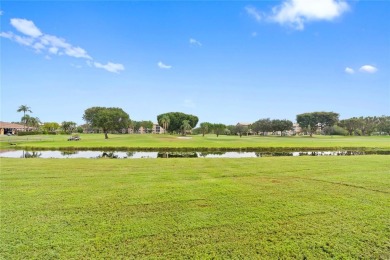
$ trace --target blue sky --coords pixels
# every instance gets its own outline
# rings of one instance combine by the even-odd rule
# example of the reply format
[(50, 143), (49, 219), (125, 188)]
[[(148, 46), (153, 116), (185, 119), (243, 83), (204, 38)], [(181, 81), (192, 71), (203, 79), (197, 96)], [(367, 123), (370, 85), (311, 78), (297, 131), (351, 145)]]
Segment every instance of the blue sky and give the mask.
[(131, 119), (156, 121), (156, 116), (161, 113), (178, 111), (197, 115), (202, 122), (233, 124), (240, 122), (252, 122), (262, 118), (295, 120), (297, 114), (316, 111), (331, 111), (340, 113), (341, 117), (390, 115), (390, 1), (287, 0), (283, 1), (72, 1), (6, 1), (0, 4), (1, 82), (1, 121), (19, 121), (22, 115), (16, 112), (19, 105), (25, 104), (31, 107), (33, 114), (44, 122), (74, 121), (81, 124), (84, 110), (92, 106), (121, 107), (128, 113)]

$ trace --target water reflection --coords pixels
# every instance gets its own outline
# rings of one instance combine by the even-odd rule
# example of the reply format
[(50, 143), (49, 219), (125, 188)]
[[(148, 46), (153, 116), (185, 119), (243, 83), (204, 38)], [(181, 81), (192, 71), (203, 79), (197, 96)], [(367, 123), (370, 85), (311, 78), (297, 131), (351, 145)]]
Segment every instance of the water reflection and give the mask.
[(74, 155), (78, 153), (78, 151), (61, 151), (61, 155), (66, 157), (67, 156)]
[(160, 152), (157, 154), (157, 158), (198, 158), (198, 153), (196, 152)]
[(106, 158), (117, 159), (118, 157), (119, 156), (114, 153), (116, 152), (104, 152), (100, 155), (96, 157), (99, 158)]
[(300, 151), (294, 152), (285, 152), (281, 151), (275, 152), (238, 152), (216, 151), (205, 152), (205, 151), (200, 152), (196, 151), (187, 152), (173, 151), (167, 151), (163, 152), (159, 151), (129, 151), (125, 152), (121, 151), (33, 151), (13, 150), (11, 151), (0, 151), (0, 157), (9, 158), (91, 158), (100, 158), (123, 159), (127, 158), (131, 159), (146, 158), (245, 158), (268, 157), (295, 156), (350, 156), (372, 154), (390, 154), (388, 151), (314, 151), (304, 152)]
[(34, 152), (23, 151), (22, 157), (21, 155), (20, 158), (37, 158), (41, 157), (42, 153), (36, 152), (32, 151)]

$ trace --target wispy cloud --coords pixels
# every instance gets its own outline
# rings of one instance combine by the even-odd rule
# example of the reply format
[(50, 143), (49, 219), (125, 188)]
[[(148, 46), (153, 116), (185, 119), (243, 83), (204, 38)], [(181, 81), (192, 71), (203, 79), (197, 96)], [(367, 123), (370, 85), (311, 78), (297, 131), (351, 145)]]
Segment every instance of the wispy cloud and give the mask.
[(94, 66), (97, 68), (101, 68), (106, 70), (110, 72), (117, 73), (124, 70), (124, 66), (121, 64), (117, 64), (110, 62), (104, 65), (97, 62), (94, 62)]
[(258, 11), (255, 7), (251, 6), (247, 6), (246, 8), (245, 6), (245, 9), (248, 15), (255, 19), (256, 21), (260, 21), (262, 20), (262, 16), (260, 12), (261, 11)]
[(355, 73), (354, 69), (350, 68), (351, 67), (346, 67), (344, 71), (349, 74), (354, 74)]
[[(356, 71), (363, 73), (368, 73), (372, 74), (377, 72), (378, 70), (377, 68), (371, 65), (363, 65)], [(352, 68), (348, 67), (346, 67), (344, 71), (349, 74), (355, 74), (356, 70)]]
[(43, 35), (40, 39), (40, 41), (47, 49), (50, 54), (61, 55), (66, 55), (72, 57), (78, 58), (91, 59), (92, 61), (92, 57), (88, 55), (86, 50), (85, 50), (80, 47), (76, 47), (68, 43), (65, 39), (57, 37), (58, 36), (48, 35)]
[(377, 68), (371, 65), (363, 65), (365, 66), (360, 67), (359, 71), (361, 72), (370, 73), (375, 73), (379, 70)]
[(190, 45), (194, 46), (198, 46), (200, 47), (203, 45), (197, 40), (192, 38), (191, 37), (189, 41)]
[(4, 13), (1, 9), (0, 11), (0, 15), (1, 17)]
[[(53, 35), (45, 34), (31, 21), (29, 20), (17, 18), (13, 18), (10, 22), (13, 27), (19, 32), (23, 34), (21, 35), (16, 34), (13, 32), (0, 32), (0, 37), (6, 38), (14, 41), (22, 45), (33, 48), (38, 53), (45, 52), (45, 58), (50, 57), (50, 55), (56, 55), (60, 56), (64, 55), (75, 58), (80, 58), (93, 61), (93, 59), (87, 52), (86, 50), (78, 46), (75, 46), (69, 43), (64, 39)], [(93, 62), (95, 68), (102, 68), (110, 72), (118, 73), (124, 70), (124, 66), (121, 64), (117, 64), (109, 62), (105, 65), (98, 62)]]
[(37, 28), (33, 22), (25, 19), (24, 19), (15, 18), (11, 19), (11, 25), (15, 27), (18, 31), (28, 36), (34, 37), (34, 38), (38, 37), (42, 35), (42, 32)]
[(158, 67), (162, 69), (170, 69), (173, 67), (171, 65), (167, 65), (160, 61), (160, 62), (157, 63)]
[[(285, 25), (297, 30), (303, 30), (307, 22), (324, 20), (327, 21), (331, 21), (339, 17), (344, 13), (349, 10), (349, 6), (345, 0), (286, 0), (280, 5), (273, 7), (270, 13), (263, 15), (266, 21), (278, 23), (281, 25)], [(247, 13), (258, 21), (260, 21), (261, 17), (260, 13), (255, 9), (246, 7)]]

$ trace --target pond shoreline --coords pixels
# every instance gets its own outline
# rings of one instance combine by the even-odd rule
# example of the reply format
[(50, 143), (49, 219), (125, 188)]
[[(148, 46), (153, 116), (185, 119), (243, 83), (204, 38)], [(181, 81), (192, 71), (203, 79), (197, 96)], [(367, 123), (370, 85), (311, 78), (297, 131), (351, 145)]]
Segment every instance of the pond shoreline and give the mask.
[(377, 147), (42, 147), (20, 146), (11, 147), (0, 149), (0, 153), (5, 150), (11, 151), (14, 150), (37, 151), (119, 151), (124, 152), (139, 151), (148, 152), (146, 151), (167, 152), (185, 152), (189, 151), (208, 152), (305, 152), (338, 151), (357, 151), (364, 152), (368, 154), (390, 154), (390, 149)]
[(110, 151), (102, 149), (103, 150), (14, 150), (0, 151), (0, 158), (43, 158), (64, 159), (85, 158), (90, 159), (105, 158), (120, 159), (161, 158), (245, 158), (268, 157), (301, 156), (354, 156), (377, 155), (390, 155), (390, 151), (370, 151), (352, 150), (320, 151), (316, 150), (304, 151), (244, 151), (201, 151), (197, 150), (185, 151), (159, 151), (155, 150), (143, 151), (118, 151), (120, 150)]

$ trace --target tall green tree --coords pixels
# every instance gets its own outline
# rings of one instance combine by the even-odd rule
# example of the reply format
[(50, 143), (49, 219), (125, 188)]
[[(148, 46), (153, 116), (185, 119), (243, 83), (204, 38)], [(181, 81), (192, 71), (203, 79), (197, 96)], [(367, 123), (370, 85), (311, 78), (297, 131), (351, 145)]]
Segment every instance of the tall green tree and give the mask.
[(271, 118), (266, 118), (262, 119), (257, 120), (259, 121), (254, 122), (252, 126), (254, 131), (257, 133), (262, 133), (264, 135), (268, 132), (272, 132), (272, 123), (270, 119)]
[(168, 130), (168, 127), (170, 123), (170, 119), (168, 115), (163, 115), (159, 120), (158, 122), (160, 126), (162, 126), (165, 131), (164, 132), (165, 134)]
[(183, 120), (181, 128), (182, 130), (182, 134), (185, 136), (187, 132), (188, 131), (192, 129), (191, 124), (190, 126), (189, 120)]
[(153, 122), (152, 121), (148, 121), (142, 120), (144, 121), (131, 121), (130, 126), (133, 128), (134, 132), (135, 132), (139, 131), (141, 127), (144, 129), (146, 133), (150, 133), (152, 130), (153, 126)]
[(83, 117), (83, 119), (93, 127), (100, 128), (104, 131), (105, 139), (108, 139), (108, 131), (120, 131), (125, 128), (128, 128), (130, 121), (129, 115), (120, 108), (110, 107), (92, 107), (85, 110)]
[(277, 132), (281, 131), (280, 132), (282, 137), (284, 131), (292, 130), (293, 126), (293, 123), (289, 120), (286, 119), (282, 120), (276, 119), (271, 121), (272, 131)]
[(31, 117), (31, 116), (27, 114), (22, 117), (22, 121), (24, 122), (25, 126), (36, 128), (36, 129), (40, 127), (40, 123), (41, 123), (40, 119), (37, 117)]
[(384, 133), (385, 133), (390, 135), (390, 116), (381, 116), (380, 118), (379, 116), (378, 130), (381, 134)]
[(367, 135), (370, 136), (376, 129), (379, 122), (378, 118), (374, 116), (375, 117), (368, 116), (370, 117), (359, 117), (359, 121), (361, 125), (361, 131), (363, 135)]
[(206, 134), (210, 133), (208, 132), (211, 131), (212, 127), (212, 124), (208, 122), (203, 122), (200, 124), (200, 128), (202, 133), (203, 138), (205, 135)]
[(71, 134), (76, 128), (77, 124), (75, 122), (71, 121), (63, 121), (61, 125), (61, 126), (65, 133)]
[(212, 127), (214, 131), (214, 132), (217, 136), (218, 138), (219, 134), (226, 132), (225, 131), (226, 127), (226, 125), (219, 123), (215, 124), (213, 124), (213, 127)]
[(359, 118), (353, 117), (354, 118), (340, 120), (339, 125), (348, 131), (349, 135), (353, 135), (355, 131), (361, 128), (362, 123), (360, 122)]
[(313, 112), (309, 113), (297, 114), (296, 120), (300, 127), (309, 132), (310, 136), (318, 129), (323, 129), (324, 127), (331, 126), (335, 125), (338, 121), (339, 119), (339, 115), (338, 113), (330, 112)]
[(17, 110), (17, 112), (23, 112), (22, 122), (24, 123), (24, 128), (26, 128), (26, 125), (27, 123), (25, 119), (28, 119), (28, 117), (26, 117), (26, 113), (28, 112), (32, 113), (31, 108), (26, 105), (21, 105)]
[(235, 131), (238, 135), (239, 133), (240, 138), (241, 138), (243, 134), (248, 132), (249, 130), (248, 126), (239, 124), (238, 123), (235, 127)]
[(226, 132), (230, 135), (235, 135), (237, 134), (236, 129), (236, 125), (227, 125), (226, 128), (227, 131)]
[(157, 116), (157, 121), (160, 122), (161, 118), (165, 116), (168, 116), (170, 122), (168, 126), (168, 132), (172, 132), (181, 133), (181, 127), (184, 120), (188, 120), (189, 124), (190, 124), (191, 128), (195, 128), (198, 122), (198, 117), (193, 115), (187, 114), (180, 112), (171, 112), (167, 113), (161, 114)]
[(60, 128), (60, 125), (56, 122), (45, 122), (43, 125), (43, 129), (48, 132), (54, 132)]
[(37, 130), (39, 130), (41, 123), (40, 119), (37, 117), (31, 117), (29, 121), (28, 127), (29, 126), (35, 128)]

